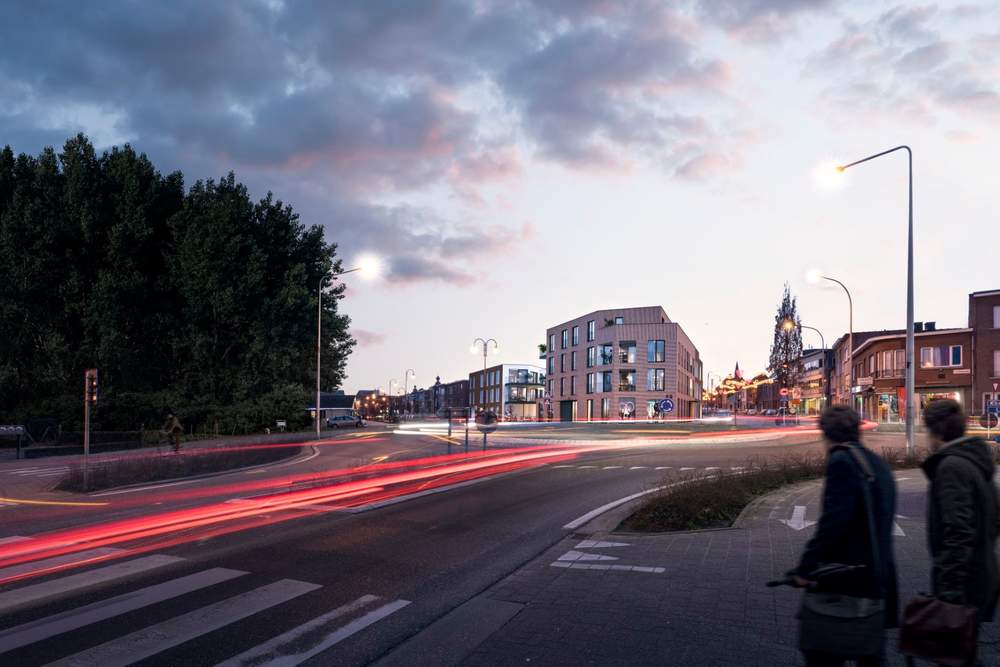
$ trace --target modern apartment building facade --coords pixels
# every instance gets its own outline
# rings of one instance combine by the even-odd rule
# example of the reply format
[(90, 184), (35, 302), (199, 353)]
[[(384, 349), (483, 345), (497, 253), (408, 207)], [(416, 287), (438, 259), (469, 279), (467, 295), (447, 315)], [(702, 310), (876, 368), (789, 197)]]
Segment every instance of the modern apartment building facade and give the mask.
[(973, 382), (972, 393), (972, 411), (976, 414), (983, 414), (986, 409), (986, 401), (993, 399), (1000, 400), (1000, 290), (973, 292), (969, 297), (969, 319), (968, 323), (973, 335), (973, 349), (971, 353)]
[(485, 410), (494, 412), (500, 419), (508, 421), (537, 420), (539, 415), (539, 407), (544, 389), (545, 373), (543, 368), (532, 364), (501, 364), (479, 371), (470, 373), (468, 383), (468, 401), (474, 412)]
[[(670, 321), (662, 306), (599, 310), (548, 328), (546, 334), (546, 388), (543, 407), (546, 417), (567, 421), (629, 418), (696, 417), (701, 415), (702, 367), (699, 352), (678, 323)], [(665, 397), (673, 400), (674, 410), (669, 413), (660, 413), (658, 406)]]

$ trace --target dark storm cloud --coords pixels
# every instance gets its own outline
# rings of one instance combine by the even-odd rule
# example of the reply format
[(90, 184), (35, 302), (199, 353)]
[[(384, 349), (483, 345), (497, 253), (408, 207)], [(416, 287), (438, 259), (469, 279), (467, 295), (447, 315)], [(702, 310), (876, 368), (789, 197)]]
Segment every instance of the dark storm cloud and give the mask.
[[(183, 168), (192, 177), (218, 176), (233, 168), (250, 184), (274, 190), (301, 211), (306, 222), (321, 221), (344, 251), (365, 247), (391, 255), (394, 275), (401, 280), (438, 279), (466, 285), (468, 257), (497, 255), (526, 233), (524, 229), (483, 229), (470, 222), (458, 228), (446, 219), (409, 206), (380, 207), (372, 202), (429, 187), (446, 187), (472, 206), (482, 186), (513, 177), (521, 167), (521, 141), (538, 156), (571, 166), (608, 165), (646, 155), (686, 179), (708, 178), (721, 164), (715, 144), (722, 142), (710, 109), (725, 105), (728, 65), (699, 50), (690, 29), (694, 20), (654, 2), (571, 1), (285, 2), (280, 1), (135, 3), (110, 1), (99, 3), (11, 3), (0, 25), (0, 80), (17, 92), (18, 104), (0, 102), (2, 140), (31, 153), (81, 130), (112, 142), (126, 139), (149, 153), (163, 169)], [(749, 9), (718, 9), (711, 15), (728, 26), (802, 9), (809, 3), (760, 2)], [(429, 266), (443, 259), (451, 260), (448, 269)]]

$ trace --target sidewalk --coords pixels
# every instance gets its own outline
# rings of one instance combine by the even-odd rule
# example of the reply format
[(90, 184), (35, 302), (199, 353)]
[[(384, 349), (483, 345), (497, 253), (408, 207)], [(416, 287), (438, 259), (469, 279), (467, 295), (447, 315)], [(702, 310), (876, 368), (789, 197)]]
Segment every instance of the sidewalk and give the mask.
[[(797, 650), (795, 612), (802, 592), (784, 587), (770, 590), (763, 585), (795, 565), (819, 512), (821, 482), (808, 482), (768, 496), (750, 507), (736, 528), (665, 535), (622, 533), (573, 534), (471, 602), (508, 606), (511, 610), (489, 635), (449, 664), (488, 665), (749, 665), (770, 666), (803, 664)], [(920, 471), (897, 472), (900, 493), (895, 548), (900, 577), (901, 603), (928, 586), (929, 567), (923, 521), (925, 482)], [(1000, 627), (988, 623), (981, 638), (983, 664), (1000, 663)], [(416, 651), (433, 652), (434, 625), (389, 656), (392, 663)], [(888, 638), (890, 666), (904, 664), (894, 647), (898, 639), (895, 630)]]

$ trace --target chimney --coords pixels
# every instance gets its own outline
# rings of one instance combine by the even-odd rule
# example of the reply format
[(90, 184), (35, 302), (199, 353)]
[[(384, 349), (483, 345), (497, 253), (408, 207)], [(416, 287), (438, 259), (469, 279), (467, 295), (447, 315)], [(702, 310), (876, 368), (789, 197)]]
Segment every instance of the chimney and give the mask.
[(914, 331), (917, 332), (923, 332), (924, 330), (924, 323), (922, 322), (915, 322), (914, 325)]
[(937, 330), (936, 329), (936, 322), (931, 321), (933, 322), (926, 322), (925, 325), (924, 330), (928, 332)]

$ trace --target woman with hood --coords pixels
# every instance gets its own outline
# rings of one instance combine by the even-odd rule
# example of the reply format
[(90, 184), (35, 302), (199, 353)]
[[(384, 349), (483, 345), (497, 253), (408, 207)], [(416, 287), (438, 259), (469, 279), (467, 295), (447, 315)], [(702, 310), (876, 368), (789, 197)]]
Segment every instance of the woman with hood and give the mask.
[(921, 466), (930, 481), (927, 512), (928, 541), (932, 559), (932, 589), (934, 597), (947, 602), (975, 607), (978, 611), (979, 623), (992, 620), (1000, 591), (1000, 574), (994, 548), (998, 532), (998, 500), (994, 480), (995, 467), (991, 449), (982, 438), (966, 435), (966, 417), (960, 405), (950, 398), (931, 401), (924, 411), (924, 420), (930, 435), (932, 453)]

